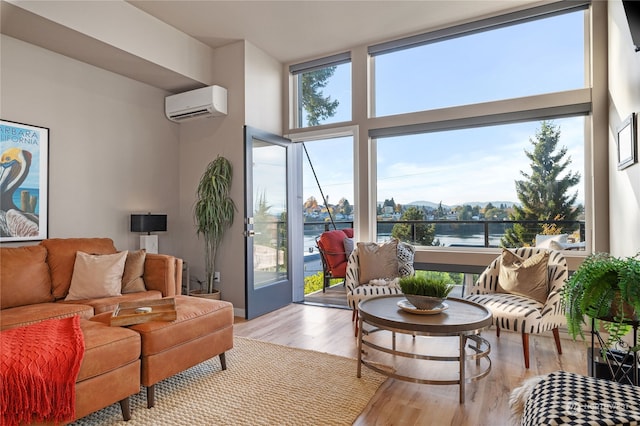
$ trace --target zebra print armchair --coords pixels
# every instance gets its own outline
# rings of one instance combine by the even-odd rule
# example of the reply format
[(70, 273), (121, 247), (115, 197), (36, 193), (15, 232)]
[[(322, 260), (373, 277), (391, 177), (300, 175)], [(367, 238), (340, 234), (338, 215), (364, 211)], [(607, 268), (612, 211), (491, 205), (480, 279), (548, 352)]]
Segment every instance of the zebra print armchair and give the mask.
[(520, 257), (526, 259), (545, 250), (549, 252), (548, 265), (549, 292), (545, 303), (520, 295), (496, 292), (502, 255), (495, 259), (485, 270), (471, 287), (466, 299), (482, 305), (489, 309), (493, 315), (493, 323), (496, 327), (497, 337), (502, 329), (521, 333), (522, 337), (525, 367), (529, 369), (529, 335), (541, 333), (552, 330), (558, 354), (563, 354), (559, 337), (559, 326), (566, 324), (565, 312), (563, 308), (560, 292), (568, 277), (567, 262), (561, 252), (542, 248), (528, 247), (522, 247), (511, 251)]
[[(347, 265), (345, 282), (348, 305), (353, 309), (352, 320), (356, 322), (356, 336), (357, 334), (358, 306), (360, 301), (370, 298), (380, 296), (402, 294), (402, 292), (398, 286), (394, 285), (375, 285), (370, 283), (364, 284), (359, 284), (360, 272), (360, 265), (358, 248), (356, 246), (349, 257)], [(413, 265), (415, 252), (415, 248), (411, 245), (403, 242), (398, 242), (397, 248), (398, 264), (398, 277), (412, 276), (415, 272)]]

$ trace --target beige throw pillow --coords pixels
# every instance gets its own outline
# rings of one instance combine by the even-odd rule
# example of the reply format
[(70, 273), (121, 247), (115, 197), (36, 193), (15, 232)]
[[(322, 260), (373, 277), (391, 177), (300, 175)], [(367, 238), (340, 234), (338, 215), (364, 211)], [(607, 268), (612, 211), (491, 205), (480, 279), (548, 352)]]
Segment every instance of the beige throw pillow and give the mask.
[(546, 301), (549, 291), (548, 268), (548, 261), (549, 253), (544, 251), (534, 255), (526, 259), (521, 258), (509, 250), (503, 249), (497, 288), (498, 292), (515, 294), (528, 297), (543, 303)]
[(118, 296), (121, 295), (122, 280), (125, 263), (128, 251), (107, 255), (93, 255), (78, 251), (76, 257), (69, 292), (64, 300), (79, 300)]
[(142, 249), (135, 251), (129, 251), (127, 255), (122, 278), (122, 294), (146, 291), (145, 283), (143, 279), (145, 259), (146, 259), (146, 251)]
[(399, 269), (397, 251), (398, 240), (392, 239), (380, 245), (376, 243), (357, 243), (359, 262), (359, 284), (368, 284), (371, 280), (382, 279), (392, 279), (399, 276)]

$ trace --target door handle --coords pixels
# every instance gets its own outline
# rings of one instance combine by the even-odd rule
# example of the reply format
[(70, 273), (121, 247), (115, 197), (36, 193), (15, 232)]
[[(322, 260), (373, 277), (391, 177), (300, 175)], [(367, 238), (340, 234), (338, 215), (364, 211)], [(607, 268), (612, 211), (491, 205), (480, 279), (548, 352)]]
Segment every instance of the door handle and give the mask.
[(249, 231), (245, 231), (245, 236), (248, 237), (254, 237), (255, 235), (255, 231), (253, 230), (247, 230)]

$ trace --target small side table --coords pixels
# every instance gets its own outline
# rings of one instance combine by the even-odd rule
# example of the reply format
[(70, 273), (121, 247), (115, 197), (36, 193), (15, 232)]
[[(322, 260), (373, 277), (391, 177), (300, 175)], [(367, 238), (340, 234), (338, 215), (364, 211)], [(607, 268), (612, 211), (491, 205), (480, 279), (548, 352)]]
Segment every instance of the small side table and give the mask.
[[(638, 386), (640, 379), (638, 359), (638, 354), (630, 349), (638, 343), (637, 334), (640, 323), (637, 321), (629, 321), (625, 323), (631, 326), (633, 331), (633, 345), (626, 345), (626, 343), (619, 345), (620, 349), (616, 350), (609, 349), (606, 357), (599, 357), (600, 348), (606, 347), (606, 340), (601, 336), (599, 331), (596, 327), (596, 320), (592, 318), (591, 323), (591, 340), (589, 373), (591, 377), (604, 378), (624, 384), (629, 384)], [(605, 370), (606, 376), (599, 374), (598, 364), (605, 366)], [(612, 318), (604, 319), (601, 320), (607, 320), (614, 321)], [(595, 347), (597, 342), (599, 347)]]
[(189, 295), (190, 293), (190, 280), (189, 267), (188, 262), (187, 262), (183, 260), (182, 273), (182, 288), (186, 289), (186, 293), (183, 294)]

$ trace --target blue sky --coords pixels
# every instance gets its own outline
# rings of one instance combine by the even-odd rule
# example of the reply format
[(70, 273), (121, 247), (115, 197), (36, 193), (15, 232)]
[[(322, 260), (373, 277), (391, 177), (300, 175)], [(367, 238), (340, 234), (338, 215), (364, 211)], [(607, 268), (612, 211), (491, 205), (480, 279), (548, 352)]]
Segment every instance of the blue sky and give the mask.
[[(376, 91), (376, 110), (378, 115), (387, 115), (575, 89), (585, 87), (584, 58), (583, 11), (542, 20), (429, 45), (420, 48), (395, 52), (375, 59)], [(380, 139), (378, 143), (378, 201), (393, 197), (400, 204), (423, 200), (451, 205), (475, 201), (517, 201), (514, 180), (521, 178), (520, 171), (530, 172), (529, 160), (523, 151), (533, 149), (528, 139), (533, 138), (541, 122), (534, 122)], [(328, 142), (308, 142), (307, 146), (322, 186), (331, 203), (336, 203), (343, 195), (353, 203), (351, 137)], [(580, 172), (584, 183), (584, 120), (581, 116), (553, 120), (561, 129), (559, 148), (566, 145), (572, 160), (569, 170)], [(348, 64), (339, 67), (325, 93), (341, 101), (338, 114), (327, 122), (338, 122), (350, 119), (350, 68)], [(303, 199), (313, 196), (321, 198), (314, 179), (306, 167), (304, 177)], [(584, 203), (584, 187), (580, 184), (578, 199)]]

